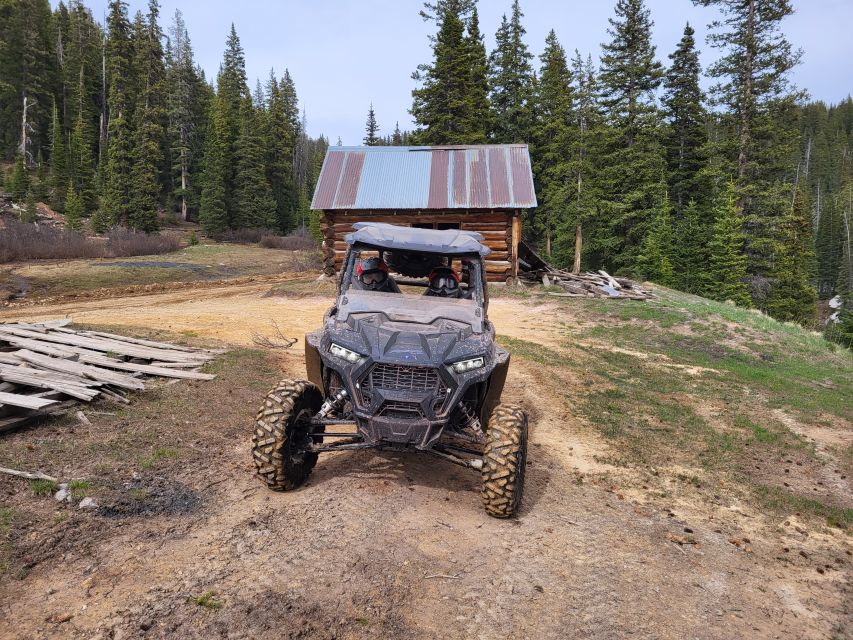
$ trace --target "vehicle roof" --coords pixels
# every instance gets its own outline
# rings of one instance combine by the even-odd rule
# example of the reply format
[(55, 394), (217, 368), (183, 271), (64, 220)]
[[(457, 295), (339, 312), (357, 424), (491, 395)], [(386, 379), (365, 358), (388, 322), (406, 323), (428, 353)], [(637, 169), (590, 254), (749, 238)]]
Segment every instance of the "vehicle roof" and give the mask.
[(455, 229), (439, 230), (425, 229), (381, 223), (359, 222), (353, 225), (354, 232), (346, 236), (346, 240), (350, 245), (363, 244), (385, 249), (431, 253), (438, 253), (446, 255), (469, 254), (479, 254), (482, 258), (490, 253), (490, 249), (479, 242), (484, 238), (480, 233)]

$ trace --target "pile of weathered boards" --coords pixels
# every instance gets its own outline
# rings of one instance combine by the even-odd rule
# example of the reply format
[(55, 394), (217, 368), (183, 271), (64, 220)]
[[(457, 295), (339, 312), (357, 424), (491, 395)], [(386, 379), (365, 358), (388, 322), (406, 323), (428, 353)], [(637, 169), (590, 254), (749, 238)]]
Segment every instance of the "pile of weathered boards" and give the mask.
[(76, 330), (68, 327), (70, 319), (37, 323), (0, 323), (0, 432), (18, 427), (35, 418), (67, 410), (78, 402), (90, 402), (100, 397), (127, 404), (127, 391), (139, 391), (145, 388), (142, 376), (155, 376), (179, 379), (210, 380), (216, 376), (198, 371), (200, 367), (223, 352), (218, 350), (201, 349), (122, 336), (98, 331)]

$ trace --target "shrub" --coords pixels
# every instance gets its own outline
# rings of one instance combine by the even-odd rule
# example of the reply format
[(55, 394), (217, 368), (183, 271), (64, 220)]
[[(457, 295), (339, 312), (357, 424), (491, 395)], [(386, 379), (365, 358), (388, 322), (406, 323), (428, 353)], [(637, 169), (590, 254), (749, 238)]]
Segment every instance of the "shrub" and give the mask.
[(115, 227), (107, 232), (106, 257), (122, 257), (138, 255), (149, 255), (166, 253), (176, 251), (181, 248), (179, 240), (173, 236), (148, 234), (138, 231), (121, 227)]
[(262, 237), (259, 243), (262, 247), (289, 250), (312, 250), (317, 248), (317, 243), (311, 236), (307, 230), (303, 227), (286, 236), (274, 235), (270, 234)]
[(27, 224), (12, 220), (6, 220), (5, 226), (0, 234), (0, 263), (32, 259), (60, 259), (114, 257), (159, 254), (179, 250), (181, 245), (177, 238), (167, 235), (148, 235), (142, 232), (120, 228), (112, 229), (108, 234), (106, 243), (88, 239), (79, 233), (43, 225)]
[(264, 237), (275, 233), (273, 230), (265, 228), (247, 228), (243, 229), (239, 229), (227, 230), (215, 238), (223, 242), (228, 242), (244, 244), (249, 244), (258, 243)]
[(101, 257), (104, 249), (98, 244), (88, 240), (80, 234), (50, 227), (7, 220), (0, 237), (0, 263), (28, 259), (60, 259)]

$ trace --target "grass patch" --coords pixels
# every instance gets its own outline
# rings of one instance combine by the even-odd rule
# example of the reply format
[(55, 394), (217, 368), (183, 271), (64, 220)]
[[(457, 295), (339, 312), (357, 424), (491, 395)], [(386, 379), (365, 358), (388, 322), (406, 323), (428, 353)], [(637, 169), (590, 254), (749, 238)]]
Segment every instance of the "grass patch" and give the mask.
[(144, 488), (132, 488), (127, 491), (131, 498), (138, 501), (143, 501), (147, 496), (147, 490)]
[(87, 496), (93, 485), (90, 481), (82, 479), (78, 479), (69, 481), (68, 486), (69, 491), (74, 498), (81, 499)]
[(52, 480), (37, 479), (29, 481), (30, 487), (34, 494), (38, 496), (51, 495), (57, 491), (58, 487), (57, 483)]
[(853, 524), (853, 508), (842, 508), (825, 504), (814, 499), (794, 494), (777, 487), (762, 485), (756, 485), (752, 490), (761, 505), (768, 509), (786, 514), (795, 513), (803, 513), (824, 519), (828, 525), (847, 531)]
[(502, 335), (497, 337), (499, 343), (513, 355), (517, 356), (536, 363), (550, 366), (567, 367), (570, 363), (566, 357), (553, 350), (538, 343)]
[(9, 550), (10, 544), (9, 537), (11, 530), (11, 526), (14, 519), (15, 513), (12, 508), (0, 507), (0, 575), (6, 573), (9, 567), (5, 557)]
[(139, 466), (143, 469), (149, 469), (155, 467), (160, 461), (175, 459), (179, 457), (180, 453), (177, 449), (170, 447), (162, 447), (155, 449), (150, 455), (139, 458)]
[(199, 596), (191, 596), (188, 601), (201, 607), (212, 610), (217, 610), (223, 607), (224, 603), (215, 598), (216, 594), (214, 591), (208, 591)]
[(750, 431), (756, 441), (764, 443), (777, 443), (780, 439), (780, 434), (769, 430), (762, 426), (757, 424), (745, 416), (739, 415), (734, 418), (734, 426)]

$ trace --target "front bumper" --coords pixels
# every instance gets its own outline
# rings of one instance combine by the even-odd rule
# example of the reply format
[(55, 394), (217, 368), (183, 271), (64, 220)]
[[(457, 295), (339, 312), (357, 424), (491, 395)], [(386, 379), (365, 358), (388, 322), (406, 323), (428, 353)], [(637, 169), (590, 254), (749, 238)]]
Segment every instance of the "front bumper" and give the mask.
[(488, 360), (483, 368), (461, 374), (452, 373), (445, 366), (419, 365), (414, 366), (395, 362), (379, 362), (367, 358), (356, 364), (346, 362), (317, 349), (327, 381), (331, 372), (337, 373), (350, 398), (354, 418), (360, 434), (366, 443), (378, 445), (383, 443), (414, 446), (419, 449), (428, 449), (438, 440), (449, 421), (454, 409), (472, 386), (484, 382), (491, 371)]

